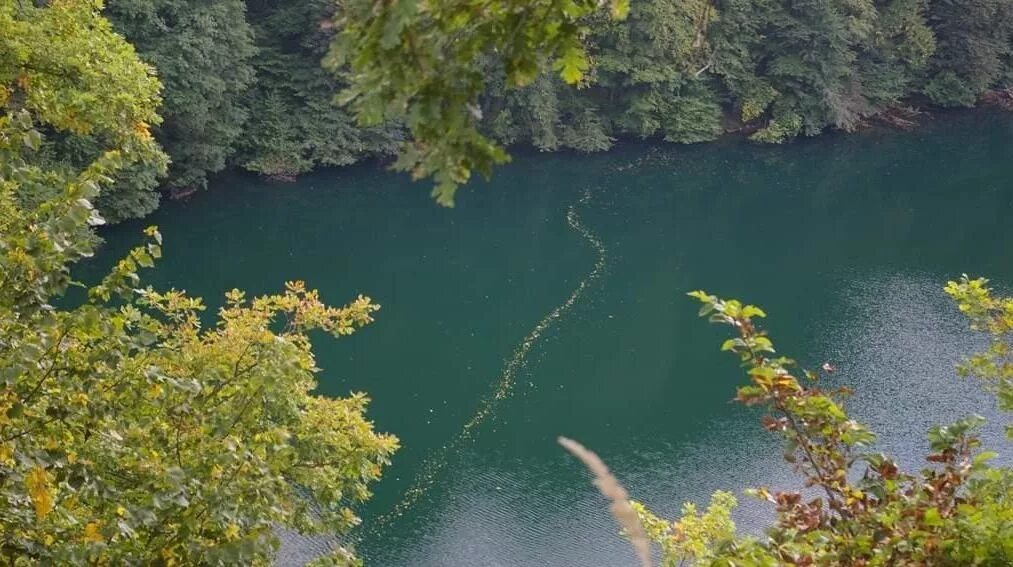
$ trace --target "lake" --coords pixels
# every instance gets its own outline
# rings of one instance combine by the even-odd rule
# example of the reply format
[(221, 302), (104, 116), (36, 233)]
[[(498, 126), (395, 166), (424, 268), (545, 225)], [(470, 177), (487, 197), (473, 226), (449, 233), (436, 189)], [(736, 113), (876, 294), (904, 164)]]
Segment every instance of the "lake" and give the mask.
[[(238, 286), (254, 294), (280, 290), (285, 280), (302, 279), (336, 305), (365, 292), (383, 306), (374, 325), (347, 339), (317, 339), (320, 391), (331, 396), (365, 390), (373, 399), (369, 414), (379, 430), (398, 434), (404, 445), (363, 511), (364, 527), (355, 537), (367, 564), (385, 566), (609, 566), (633, 564), (633, 557), (582, 467), (554, 442), (563, 433), (597, 451), (637, 499), (672, 517), (685, 500), (705, 504), (710, 493), (724, 487), (740, 496), (736, 520), (748, 532), (770, 518), (770, 508), (740, 493), (746, 486), (793, 486), (791, 471), (781, 462), (777, 439), (759, 428), (758, 414), (729, 402), (743, 378), (734, 359), (718, 350), (726, 331), (700, 320), (687, 291), (699, 289), (761, 305), (778, 350), (813, 368), (830, 360), (838, 369), (831, 382), (857, 390), (847, 408), (880, 434), (880, 447), (917, 467), (928, 427), (973, 413), (988, 415), (987, 444), (1011, 461), (994, 403), (975, 382), (957, 378), (952, 366), (980, 344), (941, 290), (962, 272), (990, 277), (1000, 290), (1012, 284), (1013, 115), (982, 111), (947, 113), (910, 132), (875, 130), (847, 136), (833, 134), (772, 148), (731, 140), (693, 147), (624, 142), (607, 155), (545, 154), (518, 150), (513, 163), (459, 191), (456, 209), (443, 209), (428, 199), (429, 186), (371, 165), (317, 172), (293, 184), (273, 184), (246, 176), (225, 177), (187, 202), (167, 202), (150, 218), (106, 229), (100, 259), (81, 270), (88, 278), (139, 241), (140, 228), (157, 223), (165, 237), (165, 257), (145, 280), (158, 288), (179, 287), (217, 307), (225, 291)], [(292, 563), (315, 548), (312, 541), (281, 558)]]

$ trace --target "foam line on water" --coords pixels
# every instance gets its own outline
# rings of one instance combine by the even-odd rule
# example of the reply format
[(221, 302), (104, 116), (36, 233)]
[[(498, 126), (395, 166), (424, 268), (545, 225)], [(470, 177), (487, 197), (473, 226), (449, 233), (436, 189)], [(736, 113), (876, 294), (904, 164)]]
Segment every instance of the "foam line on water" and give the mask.
[(568, 207), (566, 218), (568, 226), (585, 240), (597, 255), (593, 268), (580, 282), (564, 302), (545, 315), (521, 341), (505, 364), (493, 391), (480, 402), (479, 409), (463, 426), (459, 433), (425, 460), (413, 482), (396, 505), (386, 513), (369, 521), (367, 534), (376, 535), (405, 513), (435, 485), (438, 476), (448, 462), (448, 458), (453, 452), (474, 439), (480, 426), (492, 416), (500, 403), (510, 397), (514, 391), (518, 373), (525, 368), (529, 354), (546, 332), (574, 307), (591, 285), (601, 278), (607, 265), (607, 251), (601, 239), (581, 221), (577, 208), (586, 206), (591, 201), (591, 190), (587, 187), (579, 199)]

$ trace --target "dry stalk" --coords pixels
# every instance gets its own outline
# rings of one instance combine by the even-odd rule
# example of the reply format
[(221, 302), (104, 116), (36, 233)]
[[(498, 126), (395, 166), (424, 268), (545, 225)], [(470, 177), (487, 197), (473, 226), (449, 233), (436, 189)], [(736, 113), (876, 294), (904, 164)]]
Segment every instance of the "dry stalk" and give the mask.
[(602, 495), (611, 501), (610, 510), (614, 518), (624, 531), (640, 561), (641, 567), (651, 567), (650, 548), (649, 543), (637, 514), (630, 505), (628, 493), (618, 480), (612, 475), (603, 461), (593, 452), (574, 440), (560, 436), (557, 442), (583, 463), (595, 478), (593, 482)]

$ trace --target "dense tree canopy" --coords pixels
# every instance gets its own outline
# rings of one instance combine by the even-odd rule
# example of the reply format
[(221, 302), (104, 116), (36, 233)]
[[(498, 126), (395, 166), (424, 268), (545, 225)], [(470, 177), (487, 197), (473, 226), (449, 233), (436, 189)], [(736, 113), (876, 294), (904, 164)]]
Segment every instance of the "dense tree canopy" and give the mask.
[[(989, 88), (1006, 88), (1010, 78), (1011, 0), (965, 2), (910, 0), (807, 1), (803, 0), (641, 0), (613, 11), (626, 18), (610, 18), (589, 4), (560, 2), (529, 3), (395, 2), (381, 8), (369, 2), (350, 2), (332, 51), (331, 66), (350, 82), (345, 98), (365, 124), (392, 117), (406, 121), (414, 140), (403, 149), (398, 165), (419, 177), (435, 175), (438, 199), (448, 204), (454, 186), (467, 178), (472, 169), (484, 172), (506, 158), (499, 143), (528, 142), (546, 150), (568, 147), (584, 151), (606, 150), (618, 136), (658, 136), (677, 143), (711, 140), (725, 131), (744, 130), (756, 141), (781, 142), (799, 135), (814, 135), (830, 127), (850, 131), (913, 103), (924, 93), (935, 105), (973, 105)], [(554, 60), (563, 81), (545, 73)]]
[(1010, 43), (1013, 32), (1013, 3), (1008, 0), (976, 0), (972, 2), (956, 2), (948, 0), (932, 0), (929, 21), (937, 39), (938, 46), (931, 61), (928, 79), (922, 90), (935, 102), (947, 106), (972, 106), (984, 91), (999, 81), (1003, 81), (1002, 86), (1009, 86), (1011, 48)]
[[(346, 165), (368, 158), (399, 157), (393, 164), (418, 178), (434, 176), (439, 201), (450, 205), (455, 188), (475, 171), (485, 173), (508, 157), (505, 146), (528, 143), (542, 150), (604, 151), (623, 137), (652, 137), (678, 143), (704, 142), (728, 132), (742, 132), (761, 142), (780, 142), (834, 128), (852, 131), (879, 119), (904, 125), (911, 106), (972, 106), (992, 89), (1011, 99), (1005, 89), (1013, 84), (1013, 0), (868, 0), (816, 2), (797, 0), (688, 0), (496, 2), (390, 2), (311, 0), (107, 0), (104, 13), (154, 69), (164, 85), (161, 123), (150, 121), (152, 133), (168, 155), (155, 151), (121, 169), (95, 203), (110, 222), (146, 214), (158, 206), (158, 187), (178, 196), (206, 186), (208, 176), (231, 165), (285, 181), (317, 167)], [(69, 132), (48, 136), (41, 156), (52, 168), (85, 166), (108, 142), (101, 133)]]
[[(115, 34), (110, 26), (88, 3), (66, 2), (48, 9), (35, 8), (29, 3), (5, 3), (0, 9), (0, 99), (7, 121), (4, 126), (22, 129), (33, 151), (27, 155), (8, 147), (9, 159), (21, 165), (16, 196), (20, 204), (31, 207), (57, 194), (55, 179), (73, 175), (100, 159), (121, 161), (120, 174), (112, 173), (121, 182), (109, 187), (100, 199), (109, 204), (112, 218), (149, 213), (157, 205), (156, 178), (165, 169), (165, 157), (148, 132), (160, 119), (155, 110), (159, 97), (159, 86), (151, 68), (137, 64), (132, 47)], [(35, 135), (32, 125), (37, 123), (48, 136)], [(143, 175), (127, 175), (143, 170)]]
[[(95, 253), (94, 225), (149, 212), (157, 203), (156, 185), (165, 174), (169, 189), (199, 187), (231, 162), (276, 178), (400, 151), (397, 167), (437, 179), (436, 199), (451, 205), (456, 185), (506, 159), (505, 144), (529, 142), (543, 149), (604, 150), (624, 134), (692, 143), (741, 129), (758, 141), (777, 142), (834, 128), (851, 130), (922, 95), (939, 105), (973, 105), (988, 89), (1009, 87), (1013, 0), (950, 1), (660, 0), (597, 2), (374, 2), (122, 0), (104, 7), (99, 0), (0, 3), (0, 556), (12, 564), (267, 564), (275, 551), (277, 525), (307, 532), (344, 532), (359, 521), (354, 512), (398, 446), (395, 437), (375, 432), (365, 415), (367, 397), (327, 398), (315, 395), (312, 331), (347, 337), (369, 323), (379, 306), (363, 295), (336, 309), (300, 282), (288, 282), (279, 293), (253, 298), (233, 289), (211, 327), (203, 327), (201, 299), (142, 286), (139, 271), (161, 256), (161, 237), (155, 229), (99, 283), (89, 286), (71, 280), (70, 265)], [(843, 410), (846, 391), (823, 391), (819, 376), (779, 354), (759, 324), (760, 308), (694, 291), (711, 320), (734, 329), (722, 348), (740, 359), (749, 378), (736, 400), (768, 411), (762, 425), (785, 439), (785, 456), (812, 492), (755, 490), (775, 507), (777, 518), (762, 538), (737, 535), (729, 517), (735, 498), (719, 492), (703, 513), (690, 506), (672, 523), (633, 503), (587, 450), (569, 441), (569, 449), (592, 465), (632, 536), (659, 544), (665, 565), (1008, 565), (1013, 553), (1013, 481), (1009, 469), (991, 468), (974, 432), (976, 417), (932, 429), (926, 469), (911, 473), (869, 448), (875, 435)], [(988, 350), (967, 360), (960, 370), (983, 379), (1006, 411), (1013, 408), (1009, 338), (1013, 328), (1013, 299), (994, 296), (984, 281), (965, 278), (945, 288), (975, 327), (994, 338)], [(340, 548), (322, 562), (354, 562), (350, 550)], [(76, 304), (62, 297), (72, 285), (87, 290)], [(348, 107), (330, 104), (339, 91)]]
[(156, 68), (164, 89), (164, 101), (159, 111), (164, 121), (155, 132), (156, 138), (172, 159), (166, 186), (177, 189), (205, 188), (208, 175), (223, 170), (243, 133), (248, 111), (242, 100), (253, 79), (251, 60), (255, 52), (252, 32), (245, 15), (245, 2), (241, 0), (109, 0), (105, 13), (115, 26), (136, 48), (142, 59)]
[[(158, 80), (88, 0), (65, 0), (37, 8), (29, 3), (0, 5), (0, 426), (0, 555), (6, 564), (268, 564), (275, 550), (274, 528), (279, 525), (307, 532), (344, 530), (358, 521), (350, 506), (369, 497), (368, 484), (377, 478), (397, 444), (396, 438), (376, 433), (364, 416), (366, 397), (326, 398), (314, 395), (316, 369), (308, 333), (315, 329), (343, 337), (369, 323), (378, 306), (362, 295), (342, 308), (329, 307), (300, 282), (290, 282), (281, 293), (251, 299), (233, 289), (211, 329), (201, 326), (202, 302), (183, 293), (142, 288), (137, 271), (161, 256), (161, 239), (156, 229), (148, 229), (149, 242), (131, 252), (74, 307), (53, 307), (71, 285), (70, 264), (94, 253), (90, 226), (104, 222), (91, 203), (122, 174), (159, 152), (148, 126), (157, 123)], [(71, 161), (51, 162), (49, 137), (89, 136), (97, 155), (75, 170)], [(329, 560), (345, 562), (351, 555), (339, 548)]]
[[(501, 65), (506, 85), (526, 86), (551, 67), (568, 84), (577, 84), (591, 65), (582, 40), (588, 29), (581, 19), (596, 15), (601, 4), (595, 0), (533, 0), (526, 2), (475, 2), (471, 0), (447, 0), (422, 4), (413, 0), (398, 0), (382, 7), (368, 0), (345, 1), (338, 21), (339, 31), (327, 60), (329, 67), (347, 76), (350, 83), (340, 98), (353, 106), (362, 124), (369, 125), (388, 119), (404, 120), (413, 138), (403, 146), (396, 167), (411, 172), (414, 178), (433, 176), (437, 184), (432, 195), (442, 204), (452, 206), (455, 188), (468, 180), (472, 170), (488, 175), (493, 165), (508, 159), (503, 147), (478, 132), (477, 122), (483, 116), (477, 102), (485, 87), (485, 71), (481, 56), (489, 54)], [(629, 9), (629, 0), (610, 0), (611, 16), (624, 19)]]
[(248, 1), (249, 18), (253, 25), (258, 52), (253, 62), (257, 80), (247, 95), (250, 118), (237, 160), (244, 168), (271, 177), (285, 179), (307, 172), (316, 167), (349, 165), (366, 157), (391, 155), (395, 153), (402, 138), (398, 128), (390, 124), (366, 128), (359, 128), (348, 110), (333, 103), (334, 94), (345, 86), (319, 64), (334, 37), (335, 2), (328, 0), (293, 2), (266, 0)]

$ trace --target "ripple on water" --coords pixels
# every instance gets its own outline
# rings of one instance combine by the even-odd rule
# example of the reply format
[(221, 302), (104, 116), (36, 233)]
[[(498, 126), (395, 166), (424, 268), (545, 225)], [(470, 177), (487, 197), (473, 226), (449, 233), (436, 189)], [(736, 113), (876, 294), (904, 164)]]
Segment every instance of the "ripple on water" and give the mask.
[(583, 191), (581, 197), (567, 208), (566, 221), (570, 229), (577, 233), (597, 254), (592, 268), (579, 282), (565, 301), (546, 314), (522, 340), (504, 366), (491, 394), (479, 404), (479, 409), (464, 425), (459, 433), (445, 445), (438, 449), (423, 462), (414, 480), (398, 503), (388, 512), (371, 520), (366, 535), (375, 535), (389, 529), (394, 522), (408, 511), (421, 499), (427, 497), (451, 458), (474, 439), (482, 425), (495, 416), (499, 404), (513, 395), (518, 375), (526, 367), (531, 350), (539, 345), (545, 334), (580, 301), (586, 292), (604, 273), (607, 263), (607, 250), (599, 237), (583, 223), (578, 210), (590, 202), (592, 195), (590, 186)]
[[(952, 366), (966, 354), (982, 346), (982, 338), (966, 331), (965, 323), (941, 291), (941, 284), (930, 274), (870, 274), (859, 277), (852, 273), (844, 280), (839, 306), (827, 306), (828, 314), (842, 309), (840, 318), (826, 317), (816, 355), (834, 361), (838, 368), (832, 384), (853, 386), (857, 393), (848, 403), (852, 415), (871, 426), (879, 435), (878, 447), (910, 467), (920, 468), (927, 443), (912, 444), (911, 439), (924, 439), (927, 428), (977, 412), (990, 418), (982, 432), (987, 444), (1001, 448), (1003, 423), (992, 398), (971, 381), (956, 379)], [(402, 552), (376, 558), (381, 565), (507, 567), (536, 565), (573, 566), (634, 564), (629, 546), (621, 539), (600, 495), (588, 489), (582, 471), (561, 477), (559, 463), (523, 458), (500, 462), (467, 450), (450, 461), (435, 497), (441, 501), (416, 524), (417, 531), (395, 535), (395, 539), (410, 538), (411, 545), (393, 545)], [(762, 431), (755, 420), (714, 418), (696, 438), (680, 444), (660, 443), (650, 439), (629, 439), (631, 451), (601, 455), (632, 494), (666, 517), (677, 517), (682, 502), (692, 501), (703, 507), (715, 489), (736, 490), (740, 504), (733, 516), (742, 531), (756, 532), (772, 518), (769, 506), (741, 494), (742, 487), (797, 488), (797, 480), (780, 458), (778, 439)], [(1007, 453), (999, 462), (1011, 462)]]

